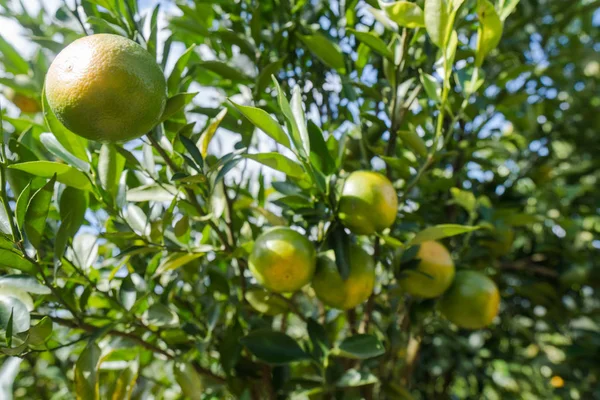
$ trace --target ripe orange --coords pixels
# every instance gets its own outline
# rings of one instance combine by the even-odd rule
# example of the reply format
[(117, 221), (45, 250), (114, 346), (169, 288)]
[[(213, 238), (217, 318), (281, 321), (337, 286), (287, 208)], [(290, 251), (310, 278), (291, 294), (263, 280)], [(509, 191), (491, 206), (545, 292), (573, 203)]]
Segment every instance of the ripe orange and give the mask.
[(366, 301), (373, 291), (375, 283), (375, 264), (373, 258), (363, 249), (357, 245), (350, 246), (349, 260), (350, 264), (350, 271), (347, 279), (343, 280), (337, 268), (333, 251), (329, 251), (318, 258), (316, 271), (312, 282), (312, 286), (318, 298), (325, 304), (331, 307), (344, 310), (353, 308)]
[(287, 227), (277, 227), (263, 233), (256, 239), (252, 252), (249, 258), (249, 267), (254, 276), (261, 285), (274, 292), (293, 292), (300, 289), (311, 281), (316, 267), (316, 252), (312, 243), (305, 237), (299, 233)]
[(421, 260), (415, 270), (408, 269), (403, 272), (403, 276), (399, 283), (403, 290), (412, 295), (423, 298), (432, 298), (440, 296), (451, 286), (455, 273), (455, 267), (450, 254), (446, 248), (440, 243), (433, 241), (427, 241), (420, 244), (421, 245), (415, 257)]
[(500, 298), (499, 291), (495, 283), (489, 278), (481, 273), (474, 271), (458, 271), (453, 283), (450, 288), (439, 301), (439, 307), (443, 315), (450, 321), (462, 328), (471, 329), (479, 329), (489, 325), (498, 313)]
[(355, 234), (369, 235), (381, 231), (391, 226), (395, 221), (398, 210), (398, 201), (396, 192), (390, 181), (384, 176), (378, 173), (367, 171), (355, 171), (345, 181), (340, 200), (338, 214), (343, 224)]
[(7, 88), (4, 93), (7, 99), (17, 106), (23, 113), (33, 114), (41, 111), (41, 109), (39, 101), (22, 93), (17, 92), (11, 88)]
[(162, 71), (153, 58), (146, 50), (132, 40), (117, 35), (107, 34), (97, 34), (76, 40), (60, 52), (51, 65), (46, 77), (45, 88), (48, 103), (59, 120), (69, 129), (79, 135), (89, 139), (105, 142), (116, 142), (125, 141), (141, 136), (158, 124), (166, 103), (166, 82)]

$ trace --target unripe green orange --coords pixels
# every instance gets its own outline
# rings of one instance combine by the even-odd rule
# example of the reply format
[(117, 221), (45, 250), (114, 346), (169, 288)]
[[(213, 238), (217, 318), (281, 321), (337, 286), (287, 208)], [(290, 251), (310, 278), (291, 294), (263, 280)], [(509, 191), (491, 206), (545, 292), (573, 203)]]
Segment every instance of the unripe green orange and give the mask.
[(447, 319), (461, 328), (470, 329), (480, 329), (490, 324), (498, 313), (499, 309), (500, 296), (499, 291), (496, 285), (491, 279), (479, 272), (473, 271), (458, 271), (452, 285), (449, 289), (439, 301), (439, 308), (442, 313)]
[(357, 171), (350, 174), (344, 184), (339, 203), (338, 215), (343, 224), (354, 233), (364, 235), (369, 235), (383, 230), (391, 226), (395, 221), (398, 210), (398, 201), (396, 192), (391, 182), (384, 176), (378, 173), (369, 171)]
[(249, 258), (249, 267), (254, 276), (261, 285), (274, 292), (293, 292), (300, 289), (311, 281), (316, 267), (316, 252), (312, 243), (305, 237), (299, 233), (287, 227), (277, 227), (263, 233), (256, 239), (252, 252)]
[(351, 245), (349, 253), (349, 275), (346, 280), (342, 279), (335, 262), (333, 251), (328, 252), (318, 257), (317, 268), (312, 282), (312, 286), (318, 298), (325, 304), (331, 307), (343, 310), (350, 309), (355, 307), (367, 300), (372, 293), (375, 283), (375, 264), (373, 258), (363, 249), (357, 245)]
[(97, 34), (76, 40), (60, 52), (51, 65), (46, 77), (45, 88), (48, 104), (58, 119), (69, 129), (79, 135), (89, 139), (105, 142), (121, 142), (136, 138), (148, 132), (159, 123), (166, 103), (166, 82), (162, 71), (153, 58), (146, 50), (132, 40), (117, 35), (107, 34)]
[(420, 260), (415, 270), (409, 269), (402, 271), (403, 277), (398, 281), (404, 291), (414, 296), (422, 298), (432, 298), (440, 296), (451, 286), (455, 273), (455, 266), (450, 254), (446, 248), (440, 243), (433, 241), (427, 241), (420, 244), (420, 247), (415, 257)]

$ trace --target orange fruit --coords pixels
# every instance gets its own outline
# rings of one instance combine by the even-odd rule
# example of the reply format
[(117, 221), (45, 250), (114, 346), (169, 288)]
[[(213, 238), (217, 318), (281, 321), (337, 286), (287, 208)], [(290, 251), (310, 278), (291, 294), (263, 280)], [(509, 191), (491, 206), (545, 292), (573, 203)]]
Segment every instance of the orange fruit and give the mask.
[(153, 58), (145, 49), (130, 39), (113, 34), (97, 34), (76, 40), (60, 52), (50, 66), (45, 83), (46, 96), (51, 109), (64, 126), (79, 135), (89, 139), (105, 142), (121, 142), (136, 138), (148, 132), (159, 123), (166, 103), (166, 82), (162, 71)]
[(17, 92), (11, 88), (7, 88), (5, 91), (5, 95), (7, 99), (17, 106), (23, 113), (33, 114), (41, 111), (40, 103), (34, 98), (28, 96), (22, 93)]
[(278, 227), (269, 230), (260, 235), (256, 240), (249, 259), (249, 267), (254, 276), (261, 285), (274, 292), (293, 292), (300, 289), (311, 281), (316, 267), (316, 252), (312, 243), (305, 237), (299, 233), (287, 227)]
[(446, 248), (440, 243), (433, 241), (427, 241), (420, 244), (421, 245), (415, 257), (420, 260), (415, 269), (407, 269), (402, 272), (403, 276), (398, 282), (404, 291), (414, 296), (422, 298), (432, 298), (440, 296), (451, 286), (455, 273), (455, 266), (450, 254)]
[(453, 284), (439, 301), (439, 307), (441, 312), (447, 319), (461, 328), (472, 329), (479, 329), (489, 325), (498, 313), (500, 298), (499, 291), (495, 283), (489, 278), (481, 273), (474, 271), (457, 271)]
[(343, 310), (352, 309), (367, 300), (372, 293), (375, 283), (375, 263), (372, 257), (361, 247), (353, 244), (350, 248), (349, 261), (349, 275), (346, 280), (343, 280), (337, 268), (333, 251), (329, 251), (318, 257), (317, 268), (312, 281), (312, 286), (318, 298), (325, 304), (331, 307)]
[(339, 203), (338, 215), (343, 224), (355, 234), (368, 235), (381, 231), (391, 226), (395, 221), (398, 210), (398, 201), (396, 192), (391, 182), (384, 176), (376, 172), (364, 171), (357, 171), (350, 174), (344, 184)]

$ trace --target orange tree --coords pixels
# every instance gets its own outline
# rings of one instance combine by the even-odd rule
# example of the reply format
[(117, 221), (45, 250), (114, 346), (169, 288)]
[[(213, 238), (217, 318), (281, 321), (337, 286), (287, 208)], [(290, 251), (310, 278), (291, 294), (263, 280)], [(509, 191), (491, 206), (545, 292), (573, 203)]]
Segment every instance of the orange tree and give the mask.
[[(598, 270), (593, 268), (599, 249), (597, 127), (598, 28), (593, 16), (598, 2), (451, 0), (397, 1), (230, 1), (165, 3), (162, 7), (132, 0), (83, 0), (33, 12), (16, 1), (0, 0), (0, 14), (19, 23), (35, 51), (25, 58), (9, 37), (0, 37), (1, 84), (8, 103), (3, 103), (0, 157), (0, 313), (2, 398), (161, 399), (294, 399), (598, 398)], [(80, 44), (102, 42), (95, 34), (119, 35), (94, 48)]]

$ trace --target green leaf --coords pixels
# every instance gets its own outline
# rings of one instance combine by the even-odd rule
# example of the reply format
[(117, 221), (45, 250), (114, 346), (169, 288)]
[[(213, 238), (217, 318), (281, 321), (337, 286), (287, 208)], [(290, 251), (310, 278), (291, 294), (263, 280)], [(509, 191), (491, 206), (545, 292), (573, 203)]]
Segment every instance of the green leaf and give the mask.
[(359, 41), (363, 43), (376, 52), (385, 57), (391, 61), (395, 60), (394, 59), (394, 55), (387, 46), (385, 42), (375, 34), (371, 32), (365, 32), (357, 31), (353, 29), (348, 29), (348, 33), (349, 32), (356, 36)]
[(129, 274), (123, 281), (120, 287), (119, 292), (119, 298), (124, 307), (129, 310), (134, 306), (137, 296), (137, 290), (132, 278)]
[(176, 253), (172, 254), (168, 257), (160, 264), (155, 273), (154, 276), (158, 276), (166, 272), (175, 270), (205, 255), (204, 253), (199, 252), (197, 253), (192, 253), (186, 254)]
[(60, 265), (60, 261), (66, 249), (69, 239), (75, 235), (85, 220), (85, 216), (88, 206), (88, 193), (74, 188), (68, 187), (61, 193), (60, 204), (60, 210), (61, 224), (56, 235), (54, 250), (55, 265)]
[(88, 271), (98, 258), (98, 247), (97, 238), (95, 235), (88, 233), (81, 233), (73, 239), (72, 246), (74, 258), (72, 259), (73, 263), (85, 271)]
[(384, 242), (386, 244), (392, 247), (399, 248), (403, 248), (403, 243), (399, 240), (390, 236), (386, 235), (379, 235), (379, 236)]
[(288, 131), (296, 149), (301, 156), (309, 156), (304, 151), (304, 146), (302, 142), (302, 136), (291, 107), (280, 86), (275, 77), (273, 75), (272, 79), (276, 87), (278, 95), (278, 104), (281, 111), (284, 115), (288, 129)]
[(62, 193), (60, 199), (60, 208), (61, 228), (63, 225), (70, 236), (74, 236), (77, 232), (85, 220), (85, 216), (88, 206), (88, 193), (68, 186)]
[(470, 212), (474, 211), (477, 204), (476, 198), (472, 192), (466, 191), (455, 187), (450, 189), (454, 202), (462, 207), (467, 211)]
[(208, 147), (218, 128), (224, 119), (227, 114), (227, 110), (228, 109), (224, 108), (214, 117), (205, 129), (201, 135), (199, 140), (197, 144), (204, 159), (208, 154)]
[(419, 244), (427, 241), (436, 240), (457, 235), (474, 231), (479, 229), (479, 226), (467, 226), (452, 224), (444, 224), (427, 228), (424, 230), (416, 234), (416, 235), (410, 242), (411, 245)]
[(173, 370), (176, 381), (179, 385), (185, 397), (191, 400), (200, 400), (203, 398), (204, 386), (201, 378), (192, 365), (188, 363), (176, 363)]
[(43, 145), (47, 149), (53, 154), (69, 164), (74, 167), (85, 172), (89, 172), (91, 166), (86, 162), (76, 157), (63, 147), (52, 133), (42, 133), (40, 136), (40, 140)]
[(0, 234), (0, 249), (3, 249), (10, 250), (14, 248), (14, 244), (13, 241), (6, 236)]
[(273, 152), (269, 153), (249, 154), (244, 154), (243, 157), (251, 159), (269, 167), (284, 173), (290, 177), (299, 178), (303, 177), (305, 173), (301, 165), (293, 161), (280, 153)]
[(225, 79), (238, 83), (248, 83), (252, 80), (244, 73), (240, 70), (224, 62), (216, 60), (212, 60), (210, 61), (204, 61), (198, 64), (199, 68), (205, 69), (214, 73)]
[(377, 337), (373, 335), (363, 334), (359, 334), (347, 338), (336, 348), (332, 352), (333, 354), (347, 358), (356, 359), (366, 359), (379, 356), (385, 353), (385, 349), (383, 345)]
[(79, 357), (75, 365), (75, 392), (77, 400), (100, 400), (99, 389), (99, 364), (101, 353), (100, 348), (94, 343), (90, 343), (83, 351)]
[[(398, 25), (393, 21), (389, 17), (387, 13), (383, 10), (378, 9), (373, 7), (367, 7), (367, 10), (372, 14), (376, 21), (382, 24), (384, 28), (390, 31), (394, 32), (398, 32)], [(372, 0), (371, 5), (376, 1)]]
[(358, 387), (375, 384), (379, 382), (379, 380), (376, 376), (371, 373), (367, 371), (359, 371), (355, 369), (350, 369), (344, 373), (340, 379), (336, 383), (336, 387), (346, 388), (351, 387)]
[(345, 62), (343, 54), (340, 48), (321, 33), (316, 33), (312, 35), (305, 35), (295, 34), (313, 54), (325, 64), (341, 73), (345, 73)]
[(17, 200), (15, 212), (15, 216), (19, 229), (22, 229), (24, 223), (26, 211), (30, 200), (31, 190), (31, 181), (22, 191)]
[(248, 289), (245, 294), (245, 298), (252, 307), (257, 311), (262, 314), (273, 316), (285, 313), (285, 312), (289, 311), (289, 306), (286, 301), (264, 289), (256, 287)]
[(161, 303), (153, 303), (150, 307), (144, 314), (143, 319), (145, 323), (151, 326), (160, 327), (175, 327), (179, 325), (179, 319), (178, 315), (167, 306)]
[(7, 268), (11, 268), (19, 270), (26, 273), (31, 273), (35, 274), (37, 271), (36, 265), (15, 251), (7, 249), (0, 248), (0, 267)]
[(48, 214), (53, 194), (56, 177), (52, 177), (46, 184), (35, 193), (33, 195), (28, 205), (24, 223), (24, 230), (31, 244), (37, 249), (41, 244)]
[(191, 93), (180, 93), (173, 96), (168, 99), (164, 110), (160, 120), (161, 122), (165, 121), (183, 109), (186, 105), (192, 101), (194, 97), (199, 93), (193, 92)]
[(288, 148), (291, 148), (291, 144), (287, 135), (279, 123), (274, 119), (265, 111), (261, 109), (253, 107), (240, 105), (233, 102), (234, 101), (229, 100), (251, 123), (264, 132), (278, 143)]
[(110, 11), (115, 11), (117, 10), (116, 5), (116, 0), (89, 0), (90, 2), (100, 6)]
[(322, 172), (326, 175), (333, 174), (336, 170), (335, 161), (328, 148), (322, 130), (313, 122), (309, 119), (308, 124), (308, 133), (311, 144), (311, 151), (310, 158), (312, 165)]
[(503, 24), (495, 9), (493, 4), (487, 0), (478, 0), (477, 5), (477, 14), (479, 19), (480, 25), (478, 29), (477, 49), (476, 53), (475, 64), (478, 68), (482, 65), (485, 58), (499, 43), (503, 32)]
[(4, 204), (1, 200), (0, 203), (0, 233), (2, 233), (7, 235), (11, 235), (12, 233), (10, 218), (5, 208)]
[(307, 128), (306, 119), (305, 114), (303, 109), (302, 98), (300, 87), (296, 85), (293, 90), (293, 94), (291, 100), (291, 109), (296, 125), (298, 129), (299, 136), (298, 141), (301, 145), (304, 154), (310, 154), (310, 140)]
[(335, 255), (335, 262), (342, 279), (347, 279), (350, 273), (350, 252), (351, 240), (349, 236), (341, 225), (337, 225), (332, 231), (329, 237), (330, 248), (332, 248)]
[(15, 297), (0, 295), (0, 328), (7, 331), (12, 328), (12, 334), (26, 332), (30, 327), (30, 315), (25, 304)]
[(130, 400), (132, 397), (133, 391), (135, 388), (137, 379), (138, 377), (139, 365), (140, 364), (136, 361), (129, 363), (128, 367), (121, 372), (115, 385), (115, 388), (112, 394), (111, 400)]
[(68, 165), (49, 161), (33, 161), (16, 164), (12, 164), (7, 168), (23, 171), (33, 175), (45, 178), (50, 178), (56, 175), (56, 180), (67, 185), (83, 190), (91, 190), (91, 185), (90, 181), (86, 175), (80, 171)]
[(149, 222), (148, 218), (144, 212), (141, 208), (133, 204), (128, 204), (125, 215), (125, 219), (130, 226), (136, 233), (140, 235), (145, 236), (150, 234), (150, 229)]
[(426, 73), (425, 74), (421, 69), (420, 74), (420, 80), (429, 98), (438, 104), (442, 103), (440, 95), (441, 93), (441, 89), (436, 79), (432, 76)]
[(452, 73), (453, 66), (455, 59), (458, 43), (458, 36), (457, 31), (453, 29), (450, 34), (450, 36), (446, 48), (444, 57), (446, 58), (446, 64), (445, 75), (444, 77), (445, 81), (449, 81), (450, 77)]
[(259, 75), (257, 80), (255, 92), (259, 95), (263, 93), (269, 84), (271, 80), (271, 76), (276, 74), (282, 67), (286, 59), (279, 59), (265, 66), (261, 71)]
[(87, 149), (88, 142), (86, 139), (79, 136), (67, 129), (55, 116), (48, 103), (44, 89), (42, 92), (42, 101), (44, 118), (49, 129), (58, 141), (65, 149), (76, 157), (81, 160), (89, 160)]
[(307, 322), (307, 331), (310, 339), (313, 345), (313, 354), (320, 358), (329, 350), (330, 346), (330, 342), (326, 332), (325, 328), (314, 319), (310, 317)]
[(500, 19), (503, 21), (512, 13), (518, 4), (519, 4), (520, 0), (505, 0), (502, 8), (500, 12)]
[(286, 364), (297, 361), (303, 360), (308, 358), (308, 354), (305, 353), (295, 340), (283, 333), (270, 330), (271, 329), (260, 329), (252, 332), (246, 336), (240, 339), (240, 343), (246, 347), (250, 352), (262, 361), (272, 364)]
[(385, 11), (391, 20), (395, 22), (400, 26), (411, 28), (425, 27), (424, 14), (422, 9), (415, 3), (407, 1), (398, 1), (391, 3), (384, 3), (379, 1), (380, 8)]
[(189, 138), (185, 136), (180, 134), (179, 137), (180, 140), (184, 146), (188, 153), (192, 158), (198, 167), (202, 170), (204, 167), (204, 159), (199, 149), (194, 142), (189, 139)]
[(410, 148), (416, 155), (423, 157), (427, 156), (428, 152), (427, 153), (427, 148), (423, 140), (415, 131), (411, 130), (405, 131), (399, 131), (398, 134), (404, 144)]
[[(128, 36), (128, 32), (120, 26), (116, 24), (107, 21), (99, 17), (92, 16), (88, 16), (86, 22), (92, 26), (95, 31), (105, 32), (127, 37)], [(95, 1), (97, 0), (90, 0)]]
[(447, 0), (425, 0), (424, 7), (424, 20), (426, 29), (433, 43), (440, 48), (445, 48), (448, 37), (453, 24), (453, 15)]
[(124, 169), (126, 161), (125, 157), (119, 153), (115, 145), (109, 144), (103, 144), (100, 150), (98, 161), (98, 177), (102, 188), (110, 194), (114, 198), (118, 192), (120, 179)]
[(28, 343), (35, 346), (40, 346), (44, 344), (49, 338), (52, 333), (53, 329), (53, 325), (52, 321), (49, 317), (45, 316), (35, 325), (30, 328), (29, 333), (27, 340)]
[(126, 200), (132, 202), (145, 202), (149, 201), (164, 202), (171, 202), (178, 193), (178, 189), (174, 185), (160, 184), (153, 184), (149, 185), (146, 185), (131, 189), (127, 191)]
[(17, 299), (23, 303), (26, 307), (28, 311), (32, 311), (35, 307), (33, 299), (30, 294), (22, 290), (8, 287), (3, 287), (5, 288), (0, 288), (0, 296), (7, 297), (12, 297)]
[(167, 81), (168, 94), (171, 96), (175, 94), (179, 91), (182, 73), (187, 66), (191, 56), (196, 46), (197, 45), (193, 44), (182, 54), (176, 63)]
[(150, 33), (149, 37), (147, 41), (147, 48), (148, 52), (152, 55), (155, 60), (157, 59), (157, 35), (158, 31), (157, 22), (160, 6), (160, 4), (157, 4), (153, 11), (151, 16), (149, 28), (150, 28)]
[(388, 394), (391, 399), (400, 400), (415, 400), (410, 391), (405, 387), (397, 383), (391, 382), (387, 382), (383, 388), (384, 392)]
[(50, 288), (38, 282), (38, 280), (32, 276), (24, 274), (5, 275), (0, 278), (0, 288), (8, 288), (17, 289), (28, 293), (41, 294), (50, 294), (51, 292)]
[(10, 45), (8, 41), (1, 36), (0, 37), (0, 54), (3, 66), (6, 71), (16, 75), (19, 74), (27, 75), (29, 71), (29, 65), (26, 60), (22, 57), (16, 49)]

